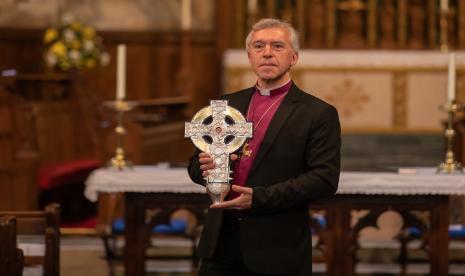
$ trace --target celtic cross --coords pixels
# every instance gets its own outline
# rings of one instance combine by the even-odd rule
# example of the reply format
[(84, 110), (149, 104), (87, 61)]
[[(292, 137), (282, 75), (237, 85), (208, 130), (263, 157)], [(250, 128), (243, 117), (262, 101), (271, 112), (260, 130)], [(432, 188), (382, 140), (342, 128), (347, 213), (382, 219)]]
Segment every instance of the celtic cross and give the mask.
[[(237, 110), (229, 106), (227, 101), (223, 100), (212, 100), (209, 106), (205, 107), (195, 114), (191, 122), (185, 122), (185, 137), (190, 138), (196, 147), (205, 152), (210, 154), (214, 161), (215, 165), (215, 169), (211, 170), (206, 178), (207, 184), (207, 189), (210, 194), (223, 194), (226, 188), (222, 184), (228, 184), (230, 179), (229, 160), (229, 155), (238, 149), (243, 145), (247, 138), (252, 137), (252, 123), (247, 122), (241, 113)], [(210, 184), (219, 184), (221, 185), (208, 185)], [(226, 189), (229, 191), (229, 184)], [(222, 198), (217, 201), (222, 201)]]

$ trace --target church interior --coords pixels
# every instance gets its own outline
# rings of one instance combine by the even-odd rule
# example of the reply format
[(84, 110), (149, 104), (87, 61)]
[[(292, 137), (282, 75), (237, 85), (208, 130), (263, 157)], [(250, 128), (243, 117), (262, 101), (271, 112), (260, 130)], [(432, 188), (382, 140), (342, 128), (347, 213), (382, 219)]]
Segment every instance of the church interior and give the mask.
[(0, 5), (0, 225), (0, 275), (197, 275), (199, 261), (194, 254), (209, 200), (187, 177), (186, 167), (195, 149), (190, 139), (185, 137), (185, 124), (201, 109), (220, 96), (255, 85), (256, 77), (248, 62), (244, 41), (251, 26), (261, 18), (279, 18), (292, 24), (299, 31), (300, 44), (299, 61), (291, 70), (292, 79), (299, 87), (337, 107), (342, 128), (341, 175), (337, 198), (310, 205), (313, 275), (465, 275), (465, 180), (462, 169), (465, 159), (465, 2), (460, 0), (55, 0), (1, 0)]

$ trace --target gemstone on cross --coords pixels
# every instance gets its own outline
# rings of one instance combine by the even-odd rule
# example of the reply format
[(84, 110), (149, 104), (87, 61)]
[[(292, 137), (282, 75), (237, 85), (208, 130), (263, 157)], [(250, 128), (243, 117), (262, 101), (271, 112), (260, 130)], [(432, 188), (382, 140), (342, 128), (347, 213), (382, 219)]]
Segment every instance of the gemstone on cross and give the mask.
[(209, 153), (213, 159), (216, 166), (215, 169), (211, 170), (207, 178), (207, 183), (229, 183), (230, 178), (229, 161), (229, 155), (241, 147), (244, 143), (246, 139), (252, 137), (252, 123), (247, 122), (242, 114), (237, 110), (229, 106), (227, 100), (211, 100), (209, 106), (202, 109), (194, 115), (192, 122), (185, 122), (185, 137), (191, 139), (196, 147), (205, 152)]

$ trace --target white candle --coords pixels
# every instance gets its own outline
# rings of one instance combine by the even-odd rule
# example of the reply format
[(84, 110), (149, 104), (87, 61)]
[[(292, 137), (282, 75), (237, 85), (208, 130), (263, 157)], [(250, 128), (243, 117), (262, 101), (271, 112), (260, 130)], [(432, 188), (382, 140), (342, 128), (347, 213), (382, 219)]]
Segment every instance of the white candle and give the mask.
[(448, 8), (449, 4), (449, 0), (440, 0), (440, 7), (442, 12), (447, 12), (449, 7)]
[(126, 45), (122, 44), (119, 44), (117, 48), (117, 80), (116, 99), (118, 100), (122, 100), (125, 98), (126, 90)]
[(448, 76), (448, 83), (447, 98), (449, 102), (450, 102), (454, 101), (455, 97), (455, 91), (456, 87), (455, 80), (456, 75), (455, 60), (455, 55), (454, 53), (450, 53), (449, 56)]
[(257, 8), (257, 0), (248, 0), (248, 9), (249, 15), (255, 15)]
[(182, 30), (190, 30), (191, 28), (192, 23), (191, 4), (191, 0), (182, 0), (182, 4), (181, 21), (181, 26)]

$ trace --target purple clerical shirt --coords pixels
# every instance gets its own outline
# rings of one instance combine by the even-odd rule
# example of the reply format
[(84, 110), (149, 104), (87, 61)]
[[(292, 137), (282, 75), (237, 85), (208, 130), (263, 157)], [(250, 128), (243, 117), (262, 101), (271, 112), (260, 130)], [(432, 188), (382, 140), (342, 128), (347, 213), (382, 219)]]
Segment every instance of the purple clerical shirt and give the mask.
[[(233, 184), (243, 186), (247, 186), (247, 180), (251, 169), (265, 135), (271, 121), (275, 113), (292, 85), (292, 80), (282, 86), (275, 89), (268, 90), (262, 89), (256, 86), (254, 90), (247, 114), (247, 121), (253, 122), (253, 137), (249, 139), (247, 148), (250, 154), (243, 154), (235, 164), (233, 176)], [(232, 191), (227, 196), (228, 200), (235, 198), (240, 194)]]

